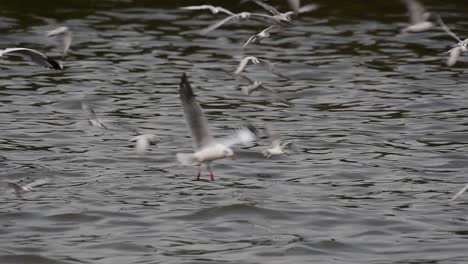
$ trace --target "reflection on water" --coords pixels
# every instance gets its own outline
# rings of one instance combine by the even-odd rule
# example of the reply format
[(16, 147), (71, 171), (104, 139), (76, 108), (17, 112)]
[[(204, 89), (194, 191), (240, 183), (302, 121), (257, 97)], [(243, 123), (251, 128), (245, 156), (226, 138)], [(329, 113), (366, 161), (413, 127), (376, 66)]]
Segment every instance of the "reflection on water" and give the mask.
[[(398, 33), (407, 23), (406, 11), (399, 2), (319, 1), (320, 9), (295, 20), (293, 26), (243, 50), (242, 45), (253, 34), (265, 28), (263, 24), (251, 21), (226, 25), (203, 37), (196, 32), (223, 17), (205, 12), (179, 11), (180, 6), (201, 3), (197, 1), (49, 1), (19, 1), (4, 3), (0, 11), (1, 44), (2, 48), (20, 46), (39, 50), (59, 59), (62, 51), (56, 40), (45, 37), (45, 31), (64, 25), (74, 30), (74, 42), (63, 62), (65, 71), (48, 71), (18, 59), (2, 57), (0, 65), (0, 160), (2, 181), (28, 182), (47, 177), (50, 182), (18, 197), (12, 192), (1, 192), (0, 263), (311, 263), (463, 263), (468, 261), (464, 241), (467, 237), (465, 195), (452, 204), (448, 202), (451, 196), (467, 182), (468, 96), (464, 89), (466, 57), (450, 69), (445, 64), (447, 51), (454, 42), (439, 29), (412, 35)], [(191, 151), (192, 142), (186, 129), (177, 92), (179, 79), (183, 71), (188, 74), (215, 133), (221, 135), (247, 121), (260, 125), (269, 124), (285, 139), (297, 141), (299, 150), (288, 155), (266, 159), (261, 153), (270, 142), (264, 137), (252, 146), (238, 149), (237, 161), (222, 160), (213, 165), (218, 177), (215, 182), (193, 181), (195, 168), (180, 166), (174, 153)], [(255, 56), (276, 63), (292, 80), (282, 79), (252, 65), (245, 73), (286, 96), (294, 104), (289, 107), (278, 105), (262, 96), (245, 97), (239, 89), (241, 84), (220, 69), (234, 71), (242, 56)], [(88, 125), (88, 115), (80, 109), (82, 101), (92, 105), (100, 117), (130, 123), (160, 139), (144, 157), (135, 153), (131, 133), (119, 130), (104, 130)], [(424, 1), (427, 7), (441, 15), (449, 26), (461, 36), (468, 36), (463, 18), (468, 9), (461, 1), (450, 2)], [(212, 1), (238, 12), (248, 9), (259, 10), (253, 3)]]

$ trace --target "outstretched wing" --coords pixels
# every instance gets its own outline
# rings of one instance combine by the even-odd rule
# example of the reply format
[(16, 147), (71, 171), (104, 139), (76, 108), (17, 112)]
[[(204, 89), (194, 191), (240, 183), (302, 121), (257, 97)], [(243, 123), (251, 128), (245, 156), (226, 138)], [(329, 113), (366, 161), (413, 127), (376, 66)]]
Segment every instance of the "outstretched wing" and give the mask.
[(201, 34), (205, 35), (206, 34), (218, 28), (226, 23), (231, 20), (240, 16), (237, 14), (236, 14), (225, 18), (218, 22), (202, 30), (201, 29)]
[(200, 106), (192, 89), (185, 73), (184, 73), (181, 78), (180, 86), (179, 91), (180, 97), (184, 111), (184, 115), (188, 126), (191, 132), (192, 137), (195, 142), (196, 147), (200, 148), (213, 142), (213, 138), (210, 132), (206, 118)]
[(265, 60), (260, 59), (260, 64), (267, 70), (277, 76), (285, 79), (290, 80), (290, 78), (281, 73), (273, 64)]
[(424, 7), (421, 3), (416, 0), (403, 0), (403, 2), (406, 6), (408, 10), (410, 18), (410, 23), (412, 24), (416, 24), (425, 21), (425, 18), (424, 13), (426, 12)]
[(468, 184), (465, 185), (465, 186), (452, 197), (451, 200), (452, 201), (456, 199), (464, 193), (468, 188)]
[(278, 102), (280, 102), (289, 106), (290, 104), (291, 106), (291, 102), (290, 102), (286, 99), (273, 90), (262, 85), (259, 85), (257, 89), (264, 94), (268, 95), (269, 96), (274, 100)]
[(457, 46), (449, 51), (450, 54), (448, 59), (447, 62), (447, 66), (451, 67), (452, 66), (456, 63), (461, 54), (462, 48), (462, 47)]
[(41, 53), (37, 51), (31, 49), (23, 48), (8, 48), (0, 51), (0, 56), (7, 55), (12, 55), (19, 56), (23, 58), (31, 61), (35, 63), (36, 64), (48, 69), (61, 70), (63, 69), (63, 66), (57, 61), (48, 57)]
[(250, 143), (255, 140), (256, 136), (252, 130), (246, 127), (242, 127), (242, 128), (235, 130), (233, 134), (231, 136), (220, 139), (219, 142), (220, 143), (228, 147), (230, 147), (237, 144), (242, 144), (246, 145)]

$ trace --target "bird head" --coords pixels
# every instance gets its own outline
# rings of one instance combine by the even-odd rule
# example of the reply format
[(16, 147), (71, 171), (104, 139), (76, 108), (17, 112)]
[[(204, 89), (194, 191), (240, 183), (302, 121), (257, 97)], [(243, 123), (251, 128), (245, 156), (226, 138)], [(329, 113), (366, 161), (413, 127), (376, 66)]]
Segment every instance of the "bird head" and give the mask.
[(227, 147), (223, 150), (223, 153), (224, 157), (230, 158), (231, 160), (235, 160), (236, 158), (232, 149)]

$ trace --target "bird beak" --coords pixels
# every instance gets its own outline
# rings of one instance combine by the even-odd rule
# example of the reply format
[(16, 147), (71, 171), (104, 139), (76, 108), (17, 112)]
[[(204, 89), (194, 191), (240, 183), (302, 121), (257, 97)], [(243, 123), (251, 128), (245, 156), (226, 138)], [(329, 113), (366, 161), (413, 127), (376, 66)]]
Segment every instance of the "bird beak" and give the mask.
[(229, 155), (229, 159), (234, 160), (236, 160), (236, 156), (235, 155), (231, 155), (230, 157)]

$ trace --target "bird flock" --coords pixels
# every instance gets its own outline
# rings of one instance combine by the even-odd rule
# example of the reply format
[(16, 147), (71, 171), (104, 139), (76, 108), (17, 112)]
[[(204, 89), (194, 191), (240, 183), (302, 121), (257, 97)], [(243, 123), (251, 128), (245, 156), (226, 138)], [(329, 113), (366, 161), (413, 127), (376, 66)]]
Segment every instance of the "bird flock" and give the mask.
[[(214, 181), (215, 176), (211, 168), (211, 162), (225, 158), (235, 159), (234, 146), (239, 144), (248, 145), (254, 141), (259, 135), (259, 130), (249, 123), (242, 127), (234, 130), (231, 135), (220, 138), (213, 137), (206, 118), (187, 76), (184, 72), (181, 77), (179, 85), (179, 95), (183, 110), (186, 123), (190, 131), (194, 144), (194, 151), (190, 153), (177, 153), (176, 158), (181, 164), (197, 166), (196, 180), (200, 180), (202, 164), (205, 164), (211, 180)], [(243, 12), (235, 13), (223, 7), (208, 5), (186, 6), (179, 8), (185, 11), (209, 11), (214, 15), (224, 15), (225, 17), (209, 26), (200, 30), (199, 34), (205, 35), (233, 21), (245, 23), (251, 19), (266, 25), (263, 30), (250, 36), (242, 45), (242, 49), (246, 49), (253, 44), (261, 44), (263, 40), (294, 25), (293, 19), (297, 18), (301, 14), (317, 10), (319, 6), (315, 4), (301, 5), (301, 0), (287, 0), (290, 10), (283, 13), (263, 0), (241, 0), (242, 3), (251, 1), (266, 12)], [(408, 10), (409, 18), (409, 25), (401, 29), (402, 34), (411, 34), (430, 30), (438, 26), (457, 42), (447, 52), (448, 56), (446, 64), (450, 67), (456, 64), (462, 54), (468, 50), (468, 38), (463, 40), (450, 29), (439, 15), (427, 11), (423, 5), (417, 0), (401, 0)], [(246, 56), (240, 60), (237, 67), (234, 71), (220, 70), (240, 82), (246, 83), (241, 90), (247, 97), (255, 93), (264, 95), (274, 102), (286, 106), (292, 106), (292, 103), (283, 96), (254, 78), (244, 74), (244, 70), (248, 67), (258, 65), (278, 78), (290, 80), (287, 74), (278, 69), (275, 64), (265, 59), (252, 56)], [(158, 137), (154, 134), (144, 132), (128, 123), (100, 118), (89, 104), (82, 102), (82, 110), (86, 113), (90, 125), (106, 130), (124, 130), (134, 134), (130, 141), (135, 143), (135, 151), (141, 155), (145, 154), (150, 146), (158, 141)], [(57, 58), (53, 58), (33, 49), (17, 47), (0, 50), (0, 57), (11, 56), (19, 56), (47, 69), (56, 70), (64, 70), (63, 65)], [(267, 157), (286, 154), (291, 150), (297, 150), (295, 142), (290, 140), (281, 141), (281, 136), (266, 124), (263, 129), (265, 136), (271, 140), (271, 147), (261, 152)], [(62, 26), (45, 33), (49, 37), (61, 37), (62, 47), (62, 60), (66, 56), (72, 44), (72, 31), (67, 27)], [(47, 180), (42, 179), (26, 184), (7, 182), (6, 185), (17, 194), (32, 191), (33, 187), (47, 184)], [(468, 189), (468, 183), (450, 199), (455, 200)]]

